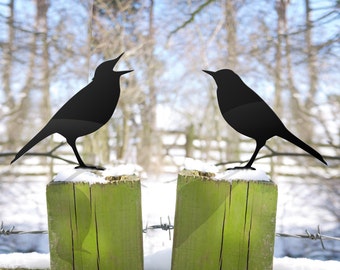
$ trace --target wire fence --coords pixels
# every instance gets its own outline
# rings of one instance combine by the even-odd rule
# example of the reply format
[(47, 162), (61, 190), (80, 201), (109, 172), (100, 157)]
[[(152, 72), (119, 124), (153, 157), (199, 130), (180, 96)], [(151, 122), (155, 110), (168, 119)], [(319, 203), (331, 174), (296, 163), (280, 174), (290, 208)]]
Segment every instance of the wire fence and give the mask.
[[(330, 250), (325, 247), (324, 240), (340, 241), (340, 237), (326, 235), (321, 232), (320, 226), (317, 226), (317, 229), (315, 233), (311, 233), (307, 228), (304, 234), (279, 233), (276, 233), (276, 237), (293, 238), (307, 239), (312, 240), (316, 240), (320, 241), (323, 250)], [(0, 228), (0, 236), (4, 235), (5, 236), (13, 235), (28, 234), (48, 234), (48, 231), (46, 230), (27, 231), (15, 230), (15, 226), (11, 226), (6, 228), (1, 221)], [(150, 230), (161, 230), (169, 232), (169, 240), (171, 240), (171, 231), (174, 227), (171, 222), (170, 217), (168, 217), (168, 223), (162, 221), (162, 217), (159, 224), (151, 225), (146, 224), (143, 230), (143, 233), (147, 233)], [(331, 251), (340, 253), (340, 250), (336, 250), (332, 249)]]

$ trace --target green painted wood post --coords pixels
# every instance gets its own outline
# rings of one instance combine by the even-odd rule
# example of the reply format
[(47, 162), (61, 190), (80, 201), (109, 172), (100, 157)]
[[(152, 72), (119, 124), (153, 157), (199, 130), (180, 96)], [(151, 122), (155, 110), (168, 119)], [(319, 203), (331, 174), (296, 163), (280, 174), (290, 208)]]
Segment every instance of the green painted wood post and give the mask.
[(191, 270), (201, 269), (210, 270), (230, 269), (234, 270), (243, 269), (257, 269), (261, 270), (272, 269), (275, 234), (275, 229), (277, 198), (277, 186), (271, 181), (246, 181), (241, 179), (232, 181), (214, 179), (212, 174), (202, 173), (195, 171), (182, 171), (178, 176), (173, 248), (172, 259), (172, 270)]
[(103, 270), (126, 269), (143, 269), (142, 217), (141, 208), (141, 187), (139, 178), (135, 176), (126, 176), (119, 178), (109, 179), (108, 183), (94, 183), (52, 182), (48, 184), (46, 193), (47, 201), (50, 253), (52, 270), (85, 269), (99, 269)]

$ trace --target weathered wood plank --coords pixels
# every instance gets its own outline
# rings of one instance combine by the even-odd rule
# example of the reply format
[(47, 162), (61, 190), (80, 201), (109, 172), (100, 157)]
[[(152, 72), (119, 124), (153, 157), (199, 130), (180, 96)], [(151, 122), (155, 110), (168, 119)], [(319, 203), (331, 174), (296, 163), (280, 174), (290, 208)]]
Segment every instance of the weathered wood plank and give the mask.
[(236, 180), (231, 182), (224, 180), (216, 180), (206, 175), (190, 171), (184, 171), (179, 174), (178, 179), (174, 236), (172, 266), (172, 270), (209, 269), (272, 269), (275, 232), (275, 227), (277, 196), (277, 187), (272, 181), (254, 181)]
[(176, 206), (175, 221), (175, 227), (172, 260), (172, 270), (184, 269), (219, 269), (220, 263), (220, 252), (221, 254), (223, 224), (226, 205), (228, 201), (230, 183), (223, 181), (215, 181), (207, 177), (193, 174), (190, 172), (182, 172), (178, 177)]
[(51, 258), (51, 269), (73, 269), (73, 227), (73, 221), (75, 214), (74, 209), (74, 198), (73, 183), (55, 183), (47, 185), (47, 206), (49, 229), (50, 256)]
[(52, 182), (47, 187), (47, 200), (51, 262), (51, 269), (105, 269), (143, 269), (142, 219), (141, 208), (141, 188), (139, 179), (135, 176), (127, 176), (104, 183), (96, 183), (91, 185), (87, 183)]
[(99, 269), (143, 269), (142, 225), (141, 202), (141, 196), (140, 181), (130, 179), (129, 181), (112, 183), (108, 185), (94, 184), (91, 189), (93, 212), (94, 210), (94, 218), (97, 230), (98, 259)]

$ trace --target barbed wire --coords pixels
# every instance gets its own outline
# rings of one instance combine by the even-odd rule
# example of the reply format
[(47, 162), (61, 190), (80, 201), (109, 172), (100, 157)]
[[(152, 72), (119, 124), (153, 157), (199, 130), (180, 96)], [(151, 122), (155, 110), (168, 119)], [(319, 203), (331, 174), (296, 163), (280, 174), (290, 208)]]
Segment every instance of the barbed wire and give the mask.
[[(310, 231), (306, 229), (304, 234), (280, 233), (275, 233), (276, 237), (308, 239), (313, 240), (319, 240), (321, 244), (323, 250), (329, 250), (325, 247), (324, 240), (340, 241), (340, 237), (336, 237), (323, 234), (322, 235), (320, 227), (318, 224), (316, 233), (310, 233)], [(48, 234), (48, 230), (25, 231), (21, 231), (15, 230), (15, 226), (12, 226), (7, 229), (4, 226), (2, 221), (0, 227), (0, 236), (2, 235), (7, 236), (11, 235), (30, 234)], [(148, 230), (160, 230), (169, 231), (169, 240), (171, 240), (171, 230), (174, 230), (174, 225), (171, 224), (171, 220), (168, 215), (168, 223), (163, 223), (161, 216), (160, 219), (160, 223), (155, 225), (150, 225), (150, 227), (147, 223), (142, 232), (147, 234)], [(340, 252), (340, 250), (330, 250), (335, 252)]]
[[(281, 237), (287, 237), (300, 238), (314, 240), (320, 240), (321, 245), (323, 250), (328, 250), (325, 246), (323, 240), (329, 240), (340, 241), (340, 237), (337, 237), (325, 235), (321, 233), (321, 230), (319, 224), (317, 227), (317, 232), (313, 234), (314, 233), (310, 233), (306, 228), (305, 233), (306, 234), (298, 234), (280, 233), (276, 233), (276, 236)], [(340, 252), (340, 250), (333, 250), (331, 251)]]
[(49, 232), (45, 230), (29, 231), (19, 231), (15, 230), (15, 226), (12, 226), (8, 229), (5, 228), (2, 221), (0, 225), (0, 236), (3, 235), (7, 236), (10, 235), (27, 234), (46, 234)]
[(160, 224), (156, 225), (147, 226), (149, 225), (147, 223), (144, 229), (143, 228), (143, 233), (147, 233), (148, 230), (160, 229), (162, 230), (169, 231), (169, 240), (171, 240), (171, 230), (175, 229), (174, 228), (174, 227), (171, 223), (170, 217), (168, 215), (168, 223), (163, 223), (162, 221), (162, 217), (160, 217)]

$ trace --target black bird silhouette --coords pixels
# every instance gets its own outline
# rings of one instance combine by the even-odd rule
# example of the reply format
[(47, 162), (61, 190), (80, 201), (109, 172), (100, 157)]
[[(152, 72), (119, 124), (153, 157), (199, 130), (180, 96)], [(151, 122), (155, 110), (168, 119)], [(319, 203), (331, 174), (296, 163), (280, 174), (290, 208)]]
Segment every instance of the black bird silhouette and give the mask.
[(111, 117), (116, 107), (120, 94), (120, 84), (119, 80), (121, 75), (131, 72), (133, 70), (123, 71), (113, 71), (114, 67), (124, 53), (123, 53), (115, 59), (106, 61), (100, 64), (96, 69), (94, 77), (91, 82), (77, 93), (67, 102), (62, 106), (41, 131), (26, 144), (16, 155), (11, 164), (23, 155), (34, 146), (46, 137), (55, 133), (58, 133), (66, 138), (67, 142), (72, 148), (79, 164), (76, 168), (105, 169), (98, 166), (89, 166), (84, 163), (79, 154), (76, 145), (77, 138), (91, 133), (97, 130), (106, 124)]
[(255, 139), (256, 143), (256, 148), (248, 163), (243, 167), (237, 167), (235, 168), (255, 169), (251, 167), (259, 151), (265, 144), (267, 140), (274, 136), (278, 136), (294, 144), (327, 165), (327, 163), (319, 153), (294, 135), (286, 128), (279, 118), (269, 106), (265, 102), (265, 101), (243, 82), (239, 76), (231, 70), (227, 69), (223, 69), (215, 72), (204, 70), (202, 70), (213, 77), (217, 85), (217, 97), (220, 110), (224, 118), (235, 130), (244, 135)]

